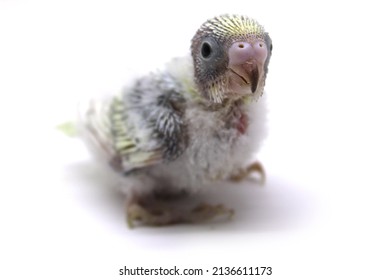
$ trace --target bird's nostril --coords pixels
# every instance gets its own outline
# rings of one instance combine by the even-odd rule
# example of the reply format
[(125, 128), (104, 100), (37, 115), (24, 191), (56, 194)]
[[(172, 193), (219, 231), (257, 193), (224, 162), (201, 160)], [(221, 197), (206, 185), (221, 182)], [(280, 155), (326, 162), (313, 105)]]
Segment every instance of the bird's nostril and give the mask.
[(259, 47), (263, 47), (263, 44), (261, 43), (259, 43)]
[(241, 43), (237, 46), (240, 48), (244, 48), (244, 44)]

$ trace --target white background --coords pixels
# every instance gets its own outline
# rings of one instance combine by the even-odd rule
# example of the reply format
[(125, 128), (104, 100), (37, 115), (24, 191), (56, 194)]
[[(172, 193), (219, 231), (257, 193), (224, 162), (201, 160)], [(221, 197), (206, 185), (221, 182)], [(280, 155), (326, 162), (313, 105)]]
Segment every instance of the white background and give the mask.
[[(390, 50), (388, 8), (384, 1), (195, 1), (34, 1), (2, 0), (0, 4), (0, 125), (1, 132), (0, 169), (0, 279), (127, 279), (117, 273), (123, 266), (199, 268), (208, 269), (210, 275), (213, 266), (272, 266), (274, 273), (268, 279), (389, 279), (389, 212), (390, 165), (389, 106), (390, 87), (389, 82)], [(128, 229), (125, 222), (124, 201), (109, 190), (110, 181), (95, 165), (79, 140), (66, 138), (54, 129), (55, 125), (72, 118), (78, 100), (85, 95), (116, 92), (132, 75), (154, 69), (172, 57), (188, 54), (190, 39), (196, 30), (206, 19), (222, 13), (239, 13), (254, 17), (263, 24), (272, 37), (274, 46), (266, 88), (269, 102), (269, 136), (259, 155), (269, 175), (265, 188), (252, 182), (236, 185), (222, 185), (205, 194), (205, 200), (224, 203), (237, 211), (233, 221), (201, 225)], [(232, 276), (231, 279), (259, 279), (254, 276)], [(200, 276), (193, 279), (217, 278), (219, 276)]]

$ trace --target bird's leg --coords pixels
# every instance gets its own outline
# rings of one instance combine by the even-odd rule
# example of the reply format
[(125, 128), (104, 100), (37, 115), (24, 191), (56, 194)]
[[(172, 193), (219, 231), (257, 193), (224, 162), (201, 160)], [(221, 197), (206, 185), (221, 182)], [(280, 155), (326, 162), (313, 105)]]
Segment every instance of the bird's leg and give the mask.
[(234, 213), (232, 209), (228, 209), (222, 205), (212, 205), (203, 203), (193, 208), (186, 208), (179, 204), (175, 204), (173, 200), (165, 201), (152, 197), (148, 197), (141, 200), (133, 198), (129, 202), (127, 208), (127, 221), (130, 228), (134, 227), (135, 223), (139, 223), (152, 226), (160, 226), (184, 223), (198, 223), (207, 221), (221, 216), (232, 217)]
[(263, 185), (265, 182), (266, 177), (265, 170), (261, 163), (258, 161), (256, 161), (244, 169), (242, 169), (236, 174), (230, 177), (229, 179), (232, 181), (238, 182), (241, 181), (247, 177), (252, 173), (255, 172), (259, 174), (260, 176), (260, 183)]

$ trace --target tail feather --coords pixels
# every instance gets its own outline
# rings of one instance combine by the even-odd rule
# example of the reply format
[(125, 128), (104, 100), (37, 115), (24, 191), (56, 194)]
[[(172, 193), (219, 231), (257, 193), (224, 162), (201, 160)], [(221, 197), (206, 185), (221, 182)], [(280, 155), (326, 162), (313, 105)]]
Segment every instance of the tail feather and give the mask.
[(56, 128), (62, 132), (66, 135), (70, 137), (74, 137), (78, 136), (77, 130), (77, 126), (76, 122), (72, 121), (68, 121), (63, 123), (62, 123), (56, 126)]

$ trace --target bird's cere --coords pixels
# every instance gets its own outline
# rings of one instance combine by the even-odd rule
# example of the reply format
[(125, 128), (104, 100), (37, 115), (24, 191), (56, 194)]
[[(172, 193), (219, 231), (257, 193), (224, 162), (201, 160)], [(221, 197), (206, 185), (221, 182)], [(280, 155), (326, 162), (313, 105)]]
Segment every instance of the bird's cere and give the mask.
[(263, 65), (267, 57), (267, 49), (265, 46), (264, 41), (255, 41), (250, 43), (248, 42), (237, 42), (233, 43), (229, 50), (229, 64), (233, 65), (237, 65), (245, 63), (247, 61), (256, 60)]

